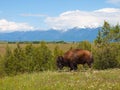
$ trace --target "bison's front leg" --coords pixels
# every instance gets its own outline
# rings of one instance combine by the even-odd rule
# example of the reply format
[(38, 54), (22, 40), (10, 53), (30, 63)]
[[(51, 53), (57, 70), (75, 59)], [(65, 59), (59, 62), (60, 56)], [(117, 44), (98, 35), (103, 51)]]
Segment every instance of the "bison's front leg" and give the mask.
[(91, 67), (91, 63), (87, 63), (89, 67), (90, 69)]
[(70, 66), (70, 71), (73, 70), (77, 70), (78, 66), (77, 68), (77, 64), (73, 63), (71, 63)]

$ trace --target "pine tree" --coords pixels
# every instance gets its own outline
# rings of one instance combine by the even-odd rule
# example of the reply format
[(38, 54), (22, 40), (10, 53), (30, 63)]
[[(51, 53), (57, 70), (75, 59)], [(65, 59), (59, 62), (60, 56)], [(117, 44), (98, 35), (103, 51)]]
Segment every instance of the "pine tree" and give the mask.
[(107, 36), (109, 34), (111, 26), (110, 25), (107, 21), (104, 21), (104, 24), (101, 31), (103, 36), (103, 38)]
[(24, 73), (25, 72), (24, 67), (25, 55), (23, 50), (20, 46), (18, 42), (17, 44), (17, 48), (14, 49), (13, 54), (13, 58), (15, 70), (17, 73)]
[(96, 43), (94, 44), (102, 44), (103, 40), (102, 39), (101, 31), (99, 29), (98, 34), (98, 35), (94, 42)]
[(120, 25), (118, 24), (114, 26), (112, 26), (106, 21), (104, 21), (104, 24), (101, 29), (98, 33), (98, 35), (95, 41), (95, 43), (99, 43), (97, 44), (102, 43), (103, 45), (106, 44), (107, 44), (111, 42), (119, 42), (120, 40)]
[(4, 65), (4, 60), (2, 56), (0, 54), (0, 78), (5, 76)]
[(28, 44), (25, 48), (25, 57), (24, 68), (26, 72), (33, 72), (34, 70), (35, 63), (34, 59), (35, 55), (34, 54), (34, 50), (35, 50), (32, 44)]
[(35, 67), (37, 71), (40, 71), (49, 70), (51, 66), (51, 63), (50, 63), (53, 59), (52, 53), (48, 48), (45, 42), (41, 42), (39, 47), (36, 48), (35, 53), (35, 60), (34, 58), (36, 65)]
[(120, 42), (120, 25), (118, 23), (114, 28), (114, 41), (116, 42)]
[(8, 45), (7, 44), (6, 51), (6, 52), (4, 56), (4, 70), (7, 75), (17, 74), (16, 73), (14, 69), (14, 64), (12, 51), (10, 49)]

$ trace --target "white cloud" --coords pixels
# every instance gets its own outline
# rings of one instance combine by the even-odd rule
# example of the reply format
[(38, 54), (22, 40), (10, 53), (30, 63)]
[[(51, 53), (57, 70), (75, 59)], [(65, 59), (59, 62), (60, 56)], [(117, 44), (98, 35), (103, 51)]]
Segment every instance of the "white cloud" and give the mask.
[(98, 27), (103, 25), (104, 20), (108, 21), (111, 25), (112, 24), (120, 23), (120, 9), (110, 8), (103, 8), (103, 9), (92, 11), (90, 12), (77, 10), (73, 11), (68, 11), (61, 14), (57, 17), (47, 17), (45, 21), (51, 29), (52, 28), (62, 30), (66, 30), (70, 28), (77, 27), (83, 28), (87, 27), (92, 28)]
[(104, 13), (102, 12), (107, 13), (115, 13), (120, 12), (120, 9), (112, 8), (104, 8), (102, 9), (97, 10), (94, 12), (101, 12)]
[(5, 19), (1, 19), (0, 22), (0, 32), (7, 32), (20, 31), (24, 31), (33, 30), (35, 28), (31, 26), (26, 23), (19, 23), (8, 21)]
[(108, 3), (116, 4), (120, 4), (120, 0), (107, 0)]

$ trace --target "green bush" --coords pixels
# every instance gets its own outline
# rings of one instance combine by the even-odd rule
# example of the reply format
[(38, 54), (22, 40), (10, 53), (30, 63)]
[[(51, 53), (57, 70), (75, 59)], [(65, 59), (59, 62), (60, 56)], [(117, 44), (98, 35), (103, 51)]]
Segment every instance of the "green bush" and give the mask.
[(52, 66), (51, 64), (50, 66), (50, 62), (52, 62), (53, 58), (52, 52), (50, 51), (45, 42), (41, 42), (39, 47), (35, 48), (34, 57), (34, 61), (36, 65), (35, 66), (35, 70), (37, 71), (41, 71), (48, 70), (53, 67)]
[(88, 41), (82, 41), (82, 43), (81, 41), (77, 47), (78, 48), (87, 50), (91, 51), (91, 43)]
[(18, 43), (17, 46), (12, 52), (9, 47), (8, 45), (6, 49), (6, 54), (4, 55), (3, 62), (4, 60), (3, 64), (4, 68), (3, 66), (3, 72), (4, 70), (6, 74), (9, 75), (16, 75), (16, 74), (28, 72), (28, 73), (42, 71), (47, 70), (51, 70), (55, 69), (54, 66), (55, 65), (54, 60), (52, 53), (47, 46), (45, 42), (41, 42), (39, 46), (37, 47), (33, 47), (33, 45), (32, 44), (28, 44), (26, 47), (20, 47), (20, 46)]
[(117, 53), (117, 49), (114, 49), (116, 48), (111, 46), (113, 45), (108, 45), (106, 46), (107, 45), (99, 47), (94, 48), (93, 54), (94, 56), (94, 68), (99, 69), (103, 69), (114, 68), (118, 68), (119, 63), (117, 59), (116, 60), (117, 55), (116, 51)]
[(0, 56), (0, 77), (1, 77), (5, 76), (4, 65), (3, 58), (4, 57)]

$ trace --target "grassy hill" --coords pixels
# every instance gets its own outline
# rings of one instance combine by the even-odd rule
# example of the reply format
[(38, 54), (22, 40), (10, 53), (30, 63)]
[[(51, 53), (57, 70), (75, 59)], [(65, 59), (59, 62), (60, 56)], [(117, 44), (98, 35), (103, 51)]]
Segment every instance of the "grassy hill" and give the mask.
[(19, 75), (12, 77), (5, 77), (0, 79), (0, 90), (120, 90), (120, 69), (112, 69), (110, 70), (95, 71), (90, 71), (90, 70), (82, 72), (83, 71), (71, 72), (55, 72), (50, 71), (35, 73), (29, 74), (25, 74)]

